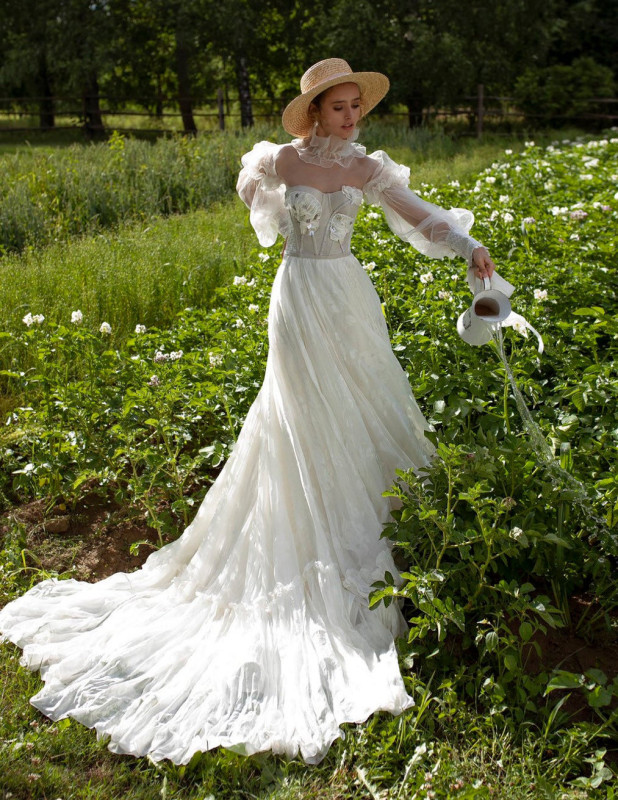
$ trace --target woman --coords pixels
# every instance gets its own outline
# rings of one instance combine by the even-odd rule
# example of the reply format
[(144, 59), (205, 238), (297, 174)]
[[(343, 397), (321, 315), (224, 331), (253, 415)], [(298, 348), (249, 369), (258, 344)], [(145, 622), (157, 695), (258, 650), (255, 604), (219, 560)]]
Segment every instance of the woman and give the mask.
[(368, 156), (355, 139), (357, 122), (387, 93), (388, 79), (378, 73), (355, 73), (341, 59), (329, 59), (310, 67), (301, 80), (301, 93), (283, 112), (284, 128), (300, 138), (282, 147), (262, 141), (244, 159), (237, 190), (251, 209), (251, 221), (263, 246), (272, 244), (280, 231), (286, 238), (286, 253), (273, 284), (269, 314), (269, 352), (264, 381), (226, 466), (209, 491), (194, 521), (176, 541), (152, 554), (137, 573), (117, 573), (95, 584), (49, 578), (0, 611), (0, 633), (24, 649), (21, 665), (40, 671), (46, 685), (30, 701), (52, 720), (70, 716), (110, 737), (109, 750), (187, 763), (194, 753), (221, 745), (247, 754), (267, 749), (318, 764), (346, 722), (361, 722), (379, 708), (397, 714), (412, 704), (399, 672), (394, 638), (407, 629), (397, 604), (368, 609), (371, 584), (388, 570), (397, 575), (388, 544), (379, 536), (393, 506), (381, 493), (391, 485), (397, 468), (422, 469), (434, 453), (424, 432), (428, 427), (411, 393), (408, 381), (392, 352), (378, 298), (366, 273), (349, 250), (352, 226), (363, 197), (381, 204), (392, 229), (423, 252), (436, 257), (459, 254), (474, 264), (479, 275), (491, 274), (494, 266), (486, 250), (466, 233), (473, 216), (464, 210), (445, 211), (419, 199), (407, 188), (409, 172), (380, 151)]

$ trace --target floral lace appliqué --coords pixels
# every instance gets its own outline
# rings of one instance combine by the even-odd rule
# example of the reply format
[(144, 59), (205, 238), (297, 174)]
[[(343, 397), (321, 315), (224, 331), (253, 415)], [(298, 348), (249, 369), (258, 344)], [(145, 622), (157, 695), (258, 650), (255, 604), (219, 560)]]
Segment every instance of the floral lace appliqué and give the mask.
[(321, 201), (311, 193), (300, 191), (293, 191), (288, 193), (286, 200), (286, 206), (294, 218), (299, 222), (301, 234), (308, 234), (313, 237), (319, 225), (322, 208)]
[(336, 213), (331, 216), (329, 227), (330, 240), (341, 242), (352, 230), (354, 223), (354, 219), (342, 213)]
[(341, 190), (345, 197), (350, 203), (355, 204), (360, 206), (363, 200), (363, 192), (356, 187), (347, 185), (343, 185)]

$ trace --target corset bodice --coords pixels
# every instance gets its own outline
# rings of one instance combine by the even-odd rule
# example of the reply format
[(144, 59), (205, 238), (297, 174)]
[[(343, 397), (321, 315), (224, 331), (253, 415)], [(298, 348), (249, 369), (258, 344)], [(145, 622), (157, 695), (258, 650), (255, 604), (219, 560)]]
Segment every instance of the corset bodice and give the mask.
[(298, 185), (287, 188), (285, 198), (285, 205), (288, 215), (286, 235), (286, 255), (313, 258), (332, 258), (350, 254), (350, 242), (354, 222), (363, 198), (363, 192), (356, 187), (344, 186), (338, 191), (325, 193), (313, 187)]

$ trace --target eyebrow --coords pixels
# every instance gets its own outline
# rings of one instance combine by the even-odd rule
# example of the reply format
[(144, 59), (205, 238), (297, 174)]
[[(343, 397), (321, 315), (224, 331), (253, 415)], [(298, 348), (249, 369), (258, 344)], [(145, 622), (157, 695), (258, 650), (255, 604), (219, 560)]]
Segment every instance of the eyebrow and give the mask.
[[(332, 104), (335, 104), (345, 102), (345, 100), (339, 99), (340, 100), (336, 100), (328, 101)], [(360, 101), (360, 95), (351, 100), (351, 102)]]

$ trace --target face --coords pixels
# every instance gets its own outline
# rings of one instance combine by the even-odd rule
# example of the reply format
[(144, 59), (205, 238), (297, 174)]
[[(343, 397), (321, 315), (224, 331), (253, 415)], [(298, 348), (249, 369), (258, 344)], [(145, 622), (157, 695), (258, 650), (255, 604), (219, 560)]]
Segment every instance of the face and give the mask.
[(359, 87), (354, 83), (343, 83), (330, 88), (323, 94), (317, 114), (318, 127), (316, 132), (320, 136), (328, 136), (333, 135), (345, 139), (351, 136), (361, 115), (361, 100)]

